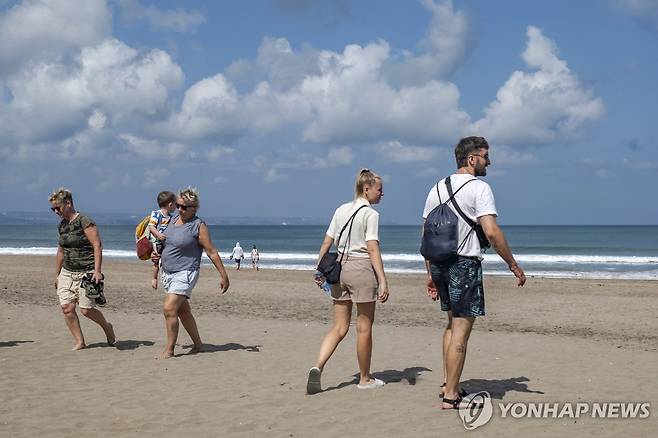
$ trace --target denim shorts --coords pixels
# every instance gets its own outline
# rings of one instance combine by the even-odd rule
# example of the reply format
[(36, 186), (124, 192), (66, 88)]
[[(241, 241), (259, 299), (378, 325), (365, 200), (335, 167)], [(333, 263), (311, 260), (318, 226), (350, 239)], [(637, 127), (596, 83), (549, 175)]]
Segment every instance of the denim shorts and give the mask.
[(185, 296), (190, 299), (192, 291), (196, 284), (199, 276), (199, 270), (185, 270), (171, 273), (166, 271), (163, 269), (161, 273), (161, 279), (164, 287), (167, 293)]
[(453, 317), (477, 317), (485, 315), (485, 305), (481, 261), (476, 258), (458, 256), (454, 259), (440, 264), (431, 263), (430, 270), (433, 281), (439, 292), (441, 307), (442, 311), (452, 311)]

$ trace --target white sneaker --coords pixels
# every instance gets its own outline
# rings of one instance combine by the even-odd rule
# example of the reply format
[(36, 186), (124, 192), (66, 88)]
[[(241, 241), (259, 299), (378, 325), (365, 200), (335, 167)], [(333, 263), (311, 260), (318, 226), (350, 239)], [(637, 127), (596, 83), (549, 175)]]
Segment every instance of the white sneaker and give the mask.
[(381, 380), (376, 378), (372, 378), (372, 379), (369, 383), (365, 384), (358, 384), (357, 387), (359, 389), (374, 389), (382, 387), (385, 385), (385, 382)]
[(309, 371), (306, 393), (310, 395), (315, 394), (321, 392), (321, 370), (316, 367), (312, 367)]

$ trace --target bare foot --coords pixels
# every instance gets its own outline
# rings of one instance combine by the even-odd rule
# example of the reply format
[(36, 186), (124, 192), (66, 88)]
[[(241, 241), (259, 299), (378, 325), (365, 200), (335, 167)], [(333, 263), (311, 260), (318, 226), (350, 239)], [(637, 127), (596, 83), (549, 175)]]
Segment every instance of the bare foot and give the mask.
[(72, 351), (75, 351), (83, 349), (87, 346), (86, 345), (83, 341), (82, 343), (76, 344), (72, 349)]
[(154, 358), (157, 359), (168, 359), (174, 357), (174, 355), (173, 351), (164, 351), (158, 356)]
[(108, 345), (113, 347), (116, 341), (116, 337), (113, 329), (113, 325), (112, 324), (108, 322), (108, 332), (106, 332), (106, 336)]
[(151, 282), (151, 287), (155, 290), (157, 290), (158, 286), (158, 280), (156, 279), (152, 279)]

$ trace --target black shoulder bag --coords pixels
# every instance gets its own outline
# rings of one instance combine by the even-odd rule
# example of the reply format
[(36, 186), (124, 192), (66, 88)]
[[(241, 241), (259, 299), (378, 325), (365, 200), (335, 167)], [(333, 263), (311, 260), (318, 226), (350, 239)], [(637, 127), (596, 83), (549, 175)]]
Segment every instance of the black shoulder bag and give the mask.
[[(445, 179), (446, 188), (451, 199), (456, 211), (467, 224), (471, 227), (471, 231), (465, 236), (462, 242), (459, 246), (459, 250), (464, 245), (471, 232), (475, 231), (480, 246), (482, 250), (485, 250), (491, 246), (481, 226), (469, 218), (460, 208), (454, 197), (450, 180), (450, 176)], [(458, 189), (458, 191), (468, 183), (475, 180), (475, 178), (467, 181)]]
[(339, 260), (338, 259), (338, 252), (327, 252), (320, 261), (316, 269), (323, 275), (329, 284), (337, 284), (340, 280), (341, 267), (342, 261), (346, 251), (349, 252), (349, 245), (351, 234), (352, 225), (356, 215), (362, 208), (367, 207), (366, 205), (361, 205), (352, 215), (342, 229), (335, 243), (337, 250), (343, 233), (349, 224), (348, 235), (344, 249)]

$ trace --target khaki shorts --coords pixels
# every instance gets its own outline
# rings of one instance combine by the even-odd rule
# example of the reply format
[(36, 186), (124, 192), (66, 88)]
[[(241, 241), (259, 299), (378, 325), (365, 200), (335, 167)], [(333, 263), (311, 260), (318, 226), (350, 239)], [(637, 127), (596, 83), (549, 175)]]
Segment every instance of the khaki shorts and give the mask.
[(80, 308), (95, 308), (96, 306), (95, 300), (86, 297), (85, 289), (81, 285), (81, 280), (87, 272), (75, 272), (62, 268), (58, 278), (58, 285), (57, 292), (59, 299), (60, 305), (77, 302)]
[(332, 285), (331, 295), (334, 300), (339, 301), (346, 301), (350, 300), (355, 303), (359, 303), (372, 302), (377, 300), (377, 296), (378, 282), (373, 268), (369, 258), (349, 258), (342, 266), (339, 283)]

